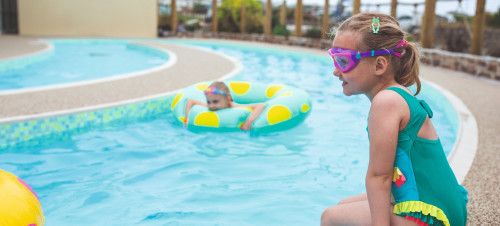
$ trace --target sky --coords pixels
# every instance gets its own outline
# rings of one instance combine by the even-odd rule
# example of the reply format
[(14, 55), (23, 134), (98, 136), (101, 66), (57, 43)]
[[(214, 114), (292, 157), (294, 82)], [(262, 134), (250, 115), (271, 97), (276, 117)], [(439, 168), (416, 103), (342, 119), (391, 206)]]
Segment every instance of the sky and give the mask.
[[(451, 0), (438, 0), (436, 4), (436, 14), (440, 15), (444, 15), (450, 11), (459, 11), (466, 14), (471, 16), (475, 14), (476, 6), (476, 0), (462, 0), (461, 4), (458, 3), (458, 0), (455, 1)], [(361, 11), (363, 12), (369, 10), (362, 4), (370, 4), (374, 5), (387, 3), (389, 5), (381, 6), (379, 12), (390, 14), (390, 4), (391, 0), (361, 0)], [(500, 0), (486, 0), (485, 11), (493, 13), (497, 12), (500, 5)], [(398, 17), (404, 14), (414, 14), (414, 6), (410, 5), (399, 5), (397, 9), (398, 13)], [(305, 5), (313, 4), (320, 5), (324, 5), (324, 0), (302, 0)], [(398, 0), (399, 3), (425, 3), (425, 0)], [(424, 8), (424, 4), (422, 4), (417, 7), (417, 14), (423, 14)], [(294, 6), (297, 0), (287, 0), (287, 5)], [(282, 4), (283, 0), (272, 0), (273, 4)], [(352, 5), (352, 0), (344, 0), (344, 5)], [(330, 6), (336, 5), (337, 0), (329, 0)], [(370, 11), (376, 11), (376, 6), (371, 6)]]

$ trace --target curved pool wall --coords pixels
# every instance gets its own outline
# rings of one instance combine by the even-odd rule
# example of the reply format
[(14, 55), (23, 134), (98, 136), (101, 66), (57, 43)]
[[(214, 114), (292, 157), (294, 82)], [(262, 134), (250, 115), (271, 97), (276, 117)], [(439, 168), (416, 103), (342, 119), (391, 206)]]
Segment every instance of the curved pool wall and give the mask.
[(148, 101), (99, 110), (82, 112), (78, 113), (40, 119), (37, 119), (14, 123), (8, 123), (0, 124), (0, 150), (13, 150), (41, 146), (70, 138), (72, 135), (81, 133), (95, 128), (99, 128), (108, 125), (112, 123), (134, 121), (153, 117), (165, 114), (169, 112), (171, 103), (173, 99), (173, 95), (167, 96)]
[(47, 60), (48, 59), (54, 54), (54, 48), (53, 44), (46, 42), (45, 43), (47, 44), (47, 48), (41, 51), (32, 54), (6, 59), (0, 61), (0, 73), (5, 72), (11, 70), (18, 70), (26, 67), (31, 64)]
[[(20, 90), (24, 90), (46, 88), (74, 83), (98, 81), (104, 79), (110, 79), (116, 77), (123, 77), (124, 73), (131, 74), (138, 73), (145, 70), (153, 70), (167, 65), (171, 59), (171, 54), (165, 51), (136, 43), (132, 40), (111, 39), (47, 39), (43, 41), (49, 46), (46, 50), (28, 56), (0, 61), (0, 75), (3, 74), (4, 78), (0, 77), (0, 82), (4, 81), (0, 86), (0, 92), (16, 92)], [(16, 79), (23, 74), (38, 75), (35, 77), (22, 78), (22, 83)], [(62, 68), (66, 68), (61, 71), (56, 72), (52, 70), (53, 67)], [(76, 72), (73, 68), (77, 68), (82, 66), (85, 70)], [(71, 63), (67, 64), (62, 62), (70, 57)], [(111, 43), (114, 46), (107, 48), (101, 48)], [(120, 54), (112, 53), (120, 50)]]

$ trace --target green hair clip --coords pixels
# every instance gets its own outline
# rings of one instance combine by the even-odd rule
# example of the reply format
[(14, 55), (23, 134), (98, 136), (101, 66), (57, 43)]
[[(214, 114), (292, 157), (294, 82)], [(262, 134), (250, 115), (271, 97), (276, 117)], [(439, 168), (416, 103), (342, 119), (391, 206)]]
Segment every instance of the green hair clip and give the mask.
[[(372, 27), (373, 33), (378, 33), (380, 26), (380, 24), (379, 17), (373, 17), (372, 23)], [(375, 24), (377, 24), (377, 26), (375, 29)]]

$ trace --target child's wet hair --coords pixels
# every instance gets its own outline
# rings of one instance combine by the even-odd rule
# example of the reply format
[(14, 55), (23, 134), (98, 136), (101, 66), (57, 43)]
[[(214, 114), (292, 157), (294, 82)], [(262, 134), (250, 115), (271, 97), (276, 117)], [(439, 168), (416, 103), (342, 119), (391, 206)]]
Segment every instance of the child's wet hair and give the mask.
[(231, 101), (233, 100), (228, 87), (224, 82), (219, 81), (215, 81), (208, 86), (210, 87), (214, 87), (226, 93), (229, 101)]
[[(350, 31), (357, 32), (362, 35), (362, 43), (356, 43), (356, 51), (363, 52), (373, 50), (389, 49), (398, 45), (406, 35), (400, 26), (397, 20), (388, 15), (380, 13), (361, 13), (347, 19), (337, 27), (333, 28), (330, 35), (332, 36), (345, 31)], [(417, 45), (408, 41), (408, 45), (405, 49), (405, 45), (399, 48), (393, 50), (402, 54), (402, 57), (400, 58), (392, 54), (384, 55), (389, 61), (394, 74), (395, 80), (400, 84), (406, 87), (416, 84), (417, 89), (415, 95), (419, 94), (421, 87), (421, 83), (419, 77), (419, 55)], [(377, 33), (373, 33), (372, 23), (373, 19), (378, 17), (380, 26)]]
[(214, 87), (226, 93), (226, 94), (230, 94), (229, 89), (225, 83), (220, 81), (216, 81), (212, 83), (208, 86), (210, 87)]

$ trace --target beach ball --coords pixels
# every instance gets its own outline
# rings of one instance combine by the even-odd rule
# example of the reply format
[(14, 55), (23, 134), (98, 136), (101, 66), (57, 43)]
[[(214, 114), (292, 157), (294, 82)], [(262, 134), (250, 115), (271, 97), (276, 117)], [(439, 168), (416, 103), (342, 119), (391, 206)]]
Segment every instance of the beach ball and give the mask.
[(21, 179), (14, 175), (6, 171), (0, 169), (0, 226), (42, 226), (44, 223), (44, 217), (41, 205), (37, 196), (30, 186)]

